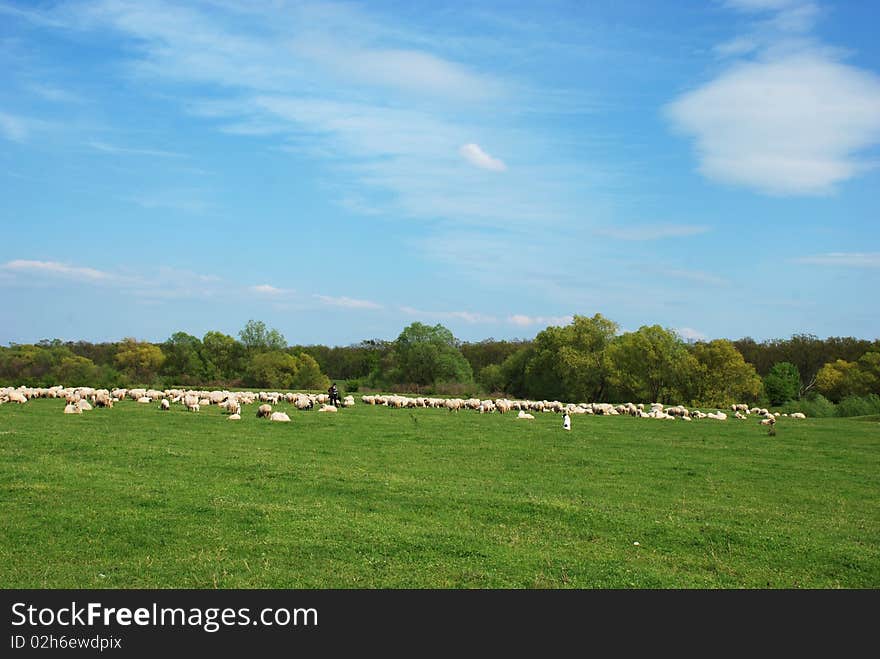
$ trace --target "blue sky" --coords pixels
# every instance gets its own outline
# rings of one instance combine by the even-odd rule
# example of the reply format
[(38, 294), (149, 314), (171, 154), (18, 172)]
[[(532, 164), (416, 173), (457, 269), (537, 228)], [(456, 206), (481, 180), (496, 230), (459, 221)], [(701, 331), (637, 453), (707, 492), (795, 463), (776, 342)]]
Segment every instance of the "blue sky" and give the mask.
[(796, 332), (880, 337), (880, 202), (880, 45), (875, 38), (880, 6), (874, 1), (748, 0), (628, 2), (328, 3), (271, 0), (40, 2), (0, 2), (0, 344), (45, 338), (115, 340), (128, 336), (159, 341), (180, 329), (200, 336), (212, 328), (234, 334), (251, 318), (263, 319), (294, 343), (346, 344), (371, 337), (393, 338), (412, 320), (443, 323), (462, 339), (528, 337), (575, 314), (602, 313), (628, 330), (654, 323), (677, 329), (685, 338), (787, 337)]

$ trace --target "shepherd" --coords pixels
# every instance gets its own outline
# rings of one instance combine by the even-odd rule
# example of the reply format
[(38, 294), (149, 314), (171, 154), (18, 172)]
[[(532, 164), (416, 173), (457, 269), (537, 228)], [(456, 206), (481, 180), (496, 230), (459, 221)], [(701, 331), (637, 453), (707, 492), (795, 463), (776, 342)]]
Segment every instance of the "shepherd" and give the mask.
[(341, 405), (341, 398), (337, 386), (334, 382), (328, 390), (329, 400), (329, 404), (337, 407)]

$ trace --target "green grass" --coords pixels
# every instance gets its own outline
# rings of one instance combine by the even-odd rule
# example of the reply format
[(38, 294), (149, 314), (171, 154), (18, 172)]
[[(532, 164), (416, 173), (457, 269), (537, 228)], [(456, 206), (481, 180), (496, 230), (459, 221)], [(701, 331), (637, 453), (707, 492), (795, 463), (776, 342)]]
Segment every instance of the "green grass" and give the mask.
[(63, 401), (38, 399), (25, 405), (0, 405), (0, 586), (7, 588), (405, 588), (635, 588), (880, 588), (880, 424), (842, 419), (779, 420), (775, 438), (753, 420), (675, 422), (623, 417), (573, 417), (571, 433), (563, 432), (559, 416), (547, 413), (530, 422), (506, 415), (358, 407), (333, 415), (287, 409), (293, 422), (279, 425), (255, 417), (255, 406), (245, 406), (243, 420), (229, 423), (216, 407), (192, 415), (176, 405), (170, 413), (130, 402), (76, 416), (62, 414)]

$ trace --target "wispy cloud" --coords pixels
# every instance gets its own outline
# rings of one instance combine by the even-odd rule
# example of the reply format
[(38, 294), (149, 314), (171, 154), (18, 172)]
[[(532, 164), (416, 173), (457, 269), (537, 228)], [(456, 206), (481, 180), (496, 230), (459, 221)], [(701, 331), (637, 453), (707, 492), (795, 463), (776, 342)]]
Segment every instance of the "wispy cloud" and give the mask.
[(100, 152), (121, 155), (144, 156), (166, 158), (185, 158), (186, 154), (163, 150), (122, 147), (104, 142), (96, 141), (87, 142), (88, 146)]
[(704, 333), (689, 327), (680, 327), (675, 330), (682, 338), (688, 341), (704, 341), (708, 339), (708, 336)]
[(5, 270), (16, 272), (49, 275), (73, 280), (104, 281), (115, 279), (114, 275), (103, 271), (88, 267), (73, 266), (53, 261), (24, 260), (20, 259), (7, 262), (1, 267)]
[(26, 87), (29, 91), (44, 99), (52, 102), (65, 103), (82, 103), (83, 99), (79, 95), (59, 87), (45, 84), (32, 83)]
[(228, 294), (237, 292), (234, 287), (224, 286), (220, 277), (164, 266), (153, 267), (147, 272), (133, 272), (129, 269), (102, 270), (94, 267), (51, 261), (16, 259), (0, 265), (0, 272), (11, 276), (10, 284), (18, 286), (44, 285), (48, 282), (66, 282), (70, 284), (95, 286), (118, 291), (140, 298), (157, 300), (212, 297), (222, 292)]
[(6, 139), (11, 141), (20, 143), (26, 141), (30, 133), (31, 121), (23, 117), (13, 115), (8, 113), (0, 112), (0, 134)]
[(729, 282), (725, 279), (716, 275), (702, 271), (678, 268), (650, 268), (649, 271), (661, 276), (692, 281), (698, 283), (716, 286), (726, 286)]
[(507, 322), (516, 326), (525, 327), (536, 325), (553, 326), (564, 326), (570, 324), (573, 320), (573, 316), (569, 315), (561, 316), (531, 316), (520, 314), (515, 314), (507, 317)]
[(815, 3), (800, 1), (736, 0), (727, 5), (749, 12), (776, 12), (758, 24), (752, 33), (721, 44), (720, 51), (734, 55), (755, 54), (751, 59), (739, 59), (714, 79), (682, 95), (665, 107), (665, 114), (676, 129), (694, 139), (700, 172), (708, 178), (723, 183), (745, 186), (771, 195), (818, 195), (830, 193), (839, 184), (861, 173), (871, 164), (859, 155), (880, 141), (880, 77), (839, 60), (840, 56), (808, 35), (820, 11)]
[(468, 162), (477, 167), (488, 170), (500, 172), (507, 169), (506, 165), (502, 160), (492, 157), (477, 144), (471, 142), (460, 147), (459, 152)]
[(797, 263), (811, 265), (848, 267), (861, 268), (880, 268), (880, 252), (866, 253), (853, 253), (833, 252), (829, 253), (802, 257), (793, 260)]
[(401, 306), (400, 311), (409, 316), (441, 320), (461, 320), (470, 323), (492, 323), (497, 322), (496, 317), (478, 312), (464, 311), (433, 311), (421, 310), (406, 306)]
[(367, 300), (357, 299), (343, 296), (337, 297), (315, 294), (314, 297), (326, 305), (340, 307), (348, 309), (381, 309), (383, 305)]
[(250, 291), (259, 295), (265, 296), (276, 297), (286, 295), (289, 291), (286, 289), (276, 287), (269, 284), (261, 284), (248, 287)]
[(182, 190), (156, 192), (150, 195), (138, 195), (123, 197), (123, 201), (128, 201), (148, 210), (163, 209), (195, 214), (202, 214), (212, 209), (213, 205), (200, 197), (200, 191)]
[(618, 240), (633, 241), (651, 241), (669, 238), (693, 236), (705, 233), (711, 229), (707, 226), (697, 225), (651, 224), (645, 225), (635, 225), (627, 227), (603, 227), (595, 230), (596, 234), (610, 237)]

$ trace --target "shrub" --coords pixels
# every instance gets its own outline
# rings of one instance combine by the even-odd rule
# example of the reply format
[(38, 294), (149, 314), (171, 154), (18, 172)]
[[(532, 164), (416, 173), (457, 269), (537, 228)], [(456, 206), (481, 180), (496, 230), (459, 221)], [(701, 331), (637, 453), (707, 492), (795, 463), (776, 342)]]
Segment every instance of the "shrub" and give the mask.
[(786, 413), (798, 412), (802, 412), (808, 417), (813, 417), (824, 418), (837, 416), (837, 410), (835, 405), (821, 394), (815, 394), (806, 398), (789, 402), (779, 408), (779, 411)]
[(837, 406), (837, 412), (839, 416), (843, 417), (864, 416), (880, 414), (880, 396), (874, 394), (870, 394), (866, 396), (848, 396), (842, 399)]

